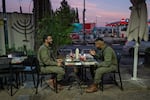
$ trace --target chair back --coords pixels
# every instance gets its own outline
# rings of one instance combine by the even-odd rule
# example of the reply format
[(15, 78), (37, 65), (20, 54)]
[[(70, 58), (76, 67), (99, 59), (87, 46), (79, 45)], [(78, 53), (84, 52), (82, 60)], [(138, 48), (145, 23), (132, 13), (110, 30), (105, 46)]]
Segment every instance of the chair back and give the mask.
[(82, 49), (81, 53), (82, 52), (83, 53), (87, 53), (87, 55), (90, 51), (90, 49)]
[(119, 73), (120, 71), (120, 67), (119, 63), (120, 65), (121, 55), (122, 57), (121, 53), (117, 52), (116, 53), (117, 59), (118, 67), (117, 65), (118, 69), (117, 67), (118, 71)]
[(116, 53), (118, 65), (120, 63), (121, 57), (122, 56), (121, 53), (118, 52)]
[(0, 57), (0, 69), (2, 69), (9, 68), (10, 67), (11, 59), (7, 57)]
[(28, 69), (29, 68), (28, 72), (29, 71), (35, 71), (35, 67), (36, 67), (34, 60), (36, 56), (35, 55), (31, 55), (27, 57), (23, 62), (23, 66)]
[(40, 73), (40, 66), (39, 61), (37, 57), (34, 57), (33, 59), (32, 66), (35, 66), (37, 74), (38, 73)]
[(73, 53), (72, 49), (63, 49), (59, 50), (59, 55), (61, 55), (66, 56), (66, 55), (71, 53), (72, 51)]

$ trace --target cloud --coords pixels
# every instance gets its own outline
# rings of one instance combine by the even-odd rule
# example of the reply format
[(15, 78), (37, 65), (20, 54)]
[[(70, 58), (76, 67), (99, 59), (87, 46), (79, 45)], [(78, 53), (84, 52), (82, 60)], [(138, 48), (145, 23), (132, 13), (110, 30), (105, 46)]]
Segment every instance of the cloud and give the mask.
[(51, 3), (54, 10), (60, 7), (60, 4), (61, 0), (51, 0)]
[(33, 6), (33, 1), (31, 0), (22, 0), (20, 3), (19, 0), (13, 0), (13, 2), (11, 2), (8, 0), (6, 0), (6, 7), (8, 12), (17, 12), (15, 11), (20, 12), (20, 5), (22, 8), (23, 13), (29, 13), (30, 12), (31, 14)]
[[(108, 10), (104, 10), (99, 8), (100, 7), (105, 4), (102, 2), (97, 5), (96, 3), (93, 3), (93, 1), (90, 1), (86, 0), (86, 22), (96, 22), (96, 17), (97, 17), (97, 22), (99, 22), (99, 23), (104, 25), (104, 23), (113, 21), (120, 20), (122, 17), (127, 16), (128, 16), (128, 13), (125, 13), (114, 11), (113, 12)], [(79, 12), (80, 22), (82, 22), (82, 17), (83, 13), (82, 15), (83, 9), (83, 0), (67, 0), (70, 6), (74, 8), (78, 8)], [(11, 12), (18, 11), (19, 13), (19, 9), (20, 3), (17, 1), (19, 0), (13, 0), (13, 2), (9, 2), (9, 0), (6, 0), (7, 8), (8, 11)], [(32, 12), (32, 10), (33, 4), (30, 5), (30, 2), (33, 0), (22, 0), (21, 4), (22, 10), (24, 13), (31, 12)], [(53, 9), (56, 9), (60, 7), (60, 2), (63, 0), (51, 0), (52, 5)], [(97, 16), (101, 16), (100, 18), (98, 17)]]
[[(118, 21), (122, 19), (123, 18), (129, 17), (129, 13), (131, 12), (124, 12), (114, 11), (112, 12), (111, 10), (107, 10), (101, 9), (98, 7), (105, 4), (102, 3), (97, 5), (97, 4), (92, 2), (86, 1), (86, 22), (95, 22), (97, 21), (99, 25), (103, 25), (104, 26), (107, 22)], [(82, 19), (83, 6), (83, 2), (80, 1), (82, 0), (68, 0), (69, 4), (73, 7), (75, 7), (79, 9), (79, 11), (80, 21), (82, 22), (83, 17)], [(99, 17), (100, 16), (102, 17)]]
[[(111, 6), (115, 4), (111, 3), (107, 3), (111, 1), (107, 0), (106, 1), (100, 0), (102, 1), (94, 0), (86, 0), (86, 22), (96, 22), (96, 18), (99, 25), (105, 25), (105, 23), (113, 22), (114, 21), (118, 21), (122, 18), (128, 18), (130, 15), (130, 11), (128, 8), (126, 11), (126, 9), (124, 5), (121, 7), (125, 8), (123, 11), (121, 10), (123, 9), (117, 6), (115, 7), (116, 6), (112, 6), (114, 7)], [(82, 17), (83, 13), (82, 15), (83, 9), (83, 0), (67, 0), (70, 6), (74, 8), (78, 8), (79, 12), (80, 21), (82, 22)], [(7, 11), (11, 12), (18, 11), (19, 13), (19, 7), (20, 5), (18, 1), (20, 0), (12, 0), (11, 1), (10, 3), (10, 0), (6, 0)], [(32, 3), (30, 6), (30, 2), (32, 1), (33, 3), (33, 0), (21, 0), (22, 1), (21, 3), (23, 12), (32, 12), (32, 7), (33, 7)], [(53, 9), (56, 9), (60, 7), (60, 2), (63, 0), (51, 0), (52, 5)], [(150, 10), (150, 0), (146, 2), (148, 3), (147, 4), (148, 10)], [(0, 11), (2, 11), (2, 7), (1, 7), (2, 5), (0, 4)], [(150, 12), (149, 14), (149, 19), (150, 17)], [(100, 16), (102, 17), (97, 17)], [(110, 8), (112, 7), (112, 9)], [(118, 9), (119, 8), (121, 9)]]

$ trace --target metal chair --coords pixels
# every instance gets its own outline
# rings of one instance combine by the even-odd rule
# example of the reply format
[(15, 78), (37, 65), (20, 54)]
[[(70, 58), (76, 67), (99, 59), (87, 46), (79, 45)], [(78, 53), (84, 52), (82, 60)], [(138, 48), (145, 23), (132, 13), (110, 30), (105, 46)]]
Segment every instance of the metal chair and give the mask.
[[(52, 79), (56, 80), (56, 83), (53, 84), (55, 85), (54, 88), (55, 86), (54, 90), (57, 94), (58, 93), (57, 82), (57, 74), (55, 73), (41, 73), (40, 69), (41, 65), (40, 67), (39, 62), (37, 58), (34, 58), (35, 67), (36, 69), (37, 78), (36, 91), (36, 95), (38, 92), (38, 87), (41, 81), (41, 85), (42, 87), (42, 82), (45, 76), (49, 75), (54, 76), (50, 78), (54, 78)], [(54, 82), (54, 81), (53, 80), (53, 82)]]
[(5, 84), (7, 82), (6, 79), (8, 77), (10, 77), (10, 69), (9, 71), (10, 65), (9, 64), (10, 62), (7, 57), (0, 57), (0, 73), (1, 83), (0, 84), (2, 89), (4, 85), (4, 78), (5, 80)]
[(89, 53), (91, 49), (82, 49), (82, 51), (80, 52), (87, 54)]
[[(13, 96), (13, 74), (11, 64), (11, 59), (6, 57), (0, 57), (0, 72), (1, 82), (2, 80), (1, 84), (3, 87), (4, 83), (3, 85), (3, 79), (5, 79), (5, 82), (7, 86), (10, 85), (10, 93), (11, 91), (10, 95)], [(9, 85), (7, 80), (7, 78), (9, 81)]]
[(66, 55), (71, 53), (72, 51), (73, 53), (72, 49), (60, 49), (58, 53), (58, 55), (61, 55), (66, 56)]
[(20, 68), (21, 78), (22, 83), (27, 80), (26, 74), (27, 76), (27, 74), (31, 74), (32, 76), (34, 87), (36, 87), (35, 83), (35, 79), (34, 75), (36, 72), (35, 66), (34, 59), (36, 56), (35, 55), (31, 55), (27, 57), (28, 58), (24, 60), (23, 63), (24, 68), (22, 69), (21, 70)]
[[(120, 53), (116, 53), (117, 55), (117, 60), (118, 64), (117, 69), (116, 71), (112, 71), (108, 73), (103, 74), (102, 79), (101, 77), (100, 87), (103, 92), (104, 88), (104, 80), (105, 76), (109, 74), (111, 78), (113, 83), (116, 85), (120, 87), (120, 89), (123, 90), (122, 77), (121, 79), (120, 68), (120, 63), (119, 65), (121, 58), (121, 54)], [(118, 84), (117, 80), (116, 79), (116, 74), (118, 74), (120, 83), (120, 86)]]

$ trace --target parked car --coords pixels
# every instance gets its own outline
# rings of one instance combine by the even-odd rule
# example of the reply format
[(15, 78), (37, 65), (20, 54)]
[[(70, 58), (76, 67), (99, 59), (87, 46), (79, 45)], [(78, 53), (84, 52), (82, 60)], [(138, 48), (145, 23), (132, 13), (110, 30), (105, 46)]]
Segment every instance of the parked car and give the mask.
[(79, 39), (79, 34), (75, 33), (70, 35), (71, 39)]
[[(132, 56), (134, 55), (134, 51), (135, 41), (127, 41), (123, 47), (123, 50), (124, 54), (128, 54)], [(139, 55), (143, 55), (146, 53), (144, 53), (146, 48), (150, 47), (150, 41), (141, 41), (139, 45), (139, 52), (138, 50)]]

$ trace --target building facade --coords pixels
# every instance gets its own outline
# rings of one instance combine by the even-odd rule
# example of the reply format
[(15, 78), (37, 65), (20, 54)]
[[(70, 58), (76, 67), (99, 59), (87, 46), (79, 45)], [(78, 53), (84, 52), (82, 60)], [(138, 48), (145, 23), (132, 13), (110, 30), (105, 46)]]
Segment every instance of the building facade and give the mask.
[[(17, 51), (24, 50), (24, 48), (25, 46), (27, 50), (33, 50), (34, 48), (34, 29), (33, 18), (32, 14), (22, 13), (23, 14), (19, 13), (13, 12), (15, 13), (7, 13), (8, 34), (8, 45), (9, 49), (13, 48), (14, 49)], [(4, 28), (3, 17), (3, 13), (0, 12), (0, 55), (4, 55), (6, 54), (5, 45)]]

